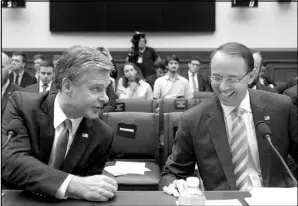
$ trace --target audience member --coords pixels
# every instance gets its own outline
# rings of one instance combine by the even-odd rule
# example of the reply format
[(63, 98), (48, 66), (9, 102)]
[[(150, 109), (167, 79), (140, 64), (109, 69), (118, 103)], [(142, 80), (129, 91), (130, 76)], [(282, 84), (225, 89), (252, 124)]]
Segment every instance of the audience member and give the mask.
[(8, 99), (14, 91), (18, 91), (23, 89), (13, 83), (9, 80), (10, 68), (10, 58), (4, 53), (2, 53), (1, 69), (2, 75), (1, 74), (2, 79), (1, 84), (2, 95), (1, 108), (1, 120), (2, 118), (8, 101)]
[(46, 59), (40, 63), (39, 70), (39, 74), (38, 72), (39, 78), (37, 79), (39, 79), (38, 83), (36, 83), (26, 87), (25, 90), (26, 91), (32, 93), (36, 93), (48, 91), (56, 91), (56, 88), (52, 81), (54, 73), (54, 66), (51, 60)]
[[(113, 139), (113, 130), (98, 118), (99, 112), (108, 99), (105, 91), (110, 82), (110, 70), (114, 67), (107, 57), (95, 49), (82, 46), (73, 46), (64, 52), (56, 66), (54, 80), (59, 93), (48, 92), (28, 95), (24, 92), (15, 92), (11, 97), (7, 106), (2, 126), (6, 129), (10, 121), (14, 119), (19, 121), (19, 132), (15, 137), (11, 137), (3, 147), (2, 152), (2, 180), (18, 186), (39, 195), (63, 199), (68, 197), (93, 201), (106, 201), (114, 196), (117, 189), (116, 181), (106, 176), (101, 175), (109, 155)], [(2, 133), (2, 137), (7, 135)]]
[(38, 82), (39, 78), (39, 68), (42, 61), (46, 60), (45, 56), (41, 54), (38, 54), (34, 56), (33, 59), (34, 67), (31, 69), (30, 70), (31, 75), (32, 75), (33, 77), (34, 75), (37, 80)]
[(11, 67), (11, 68), (13, 72), (11, 72), (9, 77), (10, 81), (17, 85), (21, 87), (25, 87), (30, 85), (36, 83), (37, 81), (35, 77), (30, 75), (28, 72), (24, 70), (27, 63), (27, 56), (25, 53), (21, 52), (15, 52), (12, 54)]
[(264, 61), (261, 67), (259, 76), (260, 78), (259, 80), (262, 85), (265, 85), (270, 87), (273, 88), (276, 86), (276, 83), (266, 75), (267, 67), (267, 65)]
[(119, 96), (119, 99), (135, 98), (144, 99), (152, 99), (153, 97), (153, 93), (151, 88), (149, 84), (143, 80), (143, 76), (141, 71), (140, 68), (133, 63), (131, 62), (126, 62), (123, 68), (124, 73), (124, 77), (120, 78), (117, 86), (117, 92)]
[(193, 95), (189, 87), (188, 80), (178, 74), (179, 64), (179, 59), (176, 55), (172, 55), (172, 56), (166, 58), (166, 62), (165, 63), (168, 70), (167, 74), (162, 77), (158, 78), (155, 82), (154, 87), (154, 99), (160, 99), (183, 98), (190, 99), (194, 96)]
[(254, 74), (254, 78), (253, 78), (251, 83), (249, 84), (249, 88), (255, 89), (257, 90), (261, 90), (270, 92), (277, 93), (277, 91), (271, 87), (261, 83), (261, 79), (260, 72), (263, 64), (263, 60), (262, 57), (261, 52), (254, 50), (252, 50), (254, 61), (254, 68), (253, 72)]
[(298, 77), (297, 76), (293, 78), (290, 78), (287, 82), (283, 83), (281, 83), (277, 84), (276, 88), (278, 92), (278, 93), (283, 94), (285, 90), (286, 90), (296, 85), (297, 85), (298, 81)]
[(57, 64), (57, 63), (59, 59), (61, 56), (60, 54), (55, 54), (57, 55), (53, 55), (52, 58), (52, 62), (54, 66), (55, 69)]
[(211, 91), (210, 87), (208, 83), (208, 79), (205, 78), (204, 75), (203, 75), (199, 73), (201, 62), (200, 58), (198, 57), (192, 57), (190, 60), (189, 64), (188, 62), (188, 68), (190, 69), (186, 70), (184, 69), (181, 74), (181, 76), (185, 77), (189, 82), (189, 88), (190, 88), (192, 92), (206, 91), (211, 92)]
[(248, 191), (254, 187), (293, 187), (287, 173), (278, 157), (266, 142), (254, 125), (260, 121), (265, 121), (272, 131), (272, 142), (285, 161), (289, 152), (297, 162), (298, 158), (297, 119), (296, 108), (288, 98), (282, 95), (257, 90), (249, 89), (248, 85), (254, 79), (254, 60), (251, 50), (242, 44), (231, 42), (221, 46), (212, 53), (210, 65), (211, 71), (211, 82), (213, 90), (216, 96), (184, 112), (180, 120), (171, 154), (166, 163), (159, 186), (166, 194), (177, 196), (182, 192), (186, 183), (184, 179), (194, 175), (195, 164), (198, 164), (198, 174), (203, 181), (203, 185), (206, 190), (233, 190)]
[(153, 91), (154, 87), (154, 84), (157, 78), (164, 76), (167, 72), (167, 69), (165, 65), (163, 64), (165, 63), (160, 62), (159, 63), (155, 65), (155, 69), (156, 73), (148, 76), (147, 75), (146, 80), (150, 85)]

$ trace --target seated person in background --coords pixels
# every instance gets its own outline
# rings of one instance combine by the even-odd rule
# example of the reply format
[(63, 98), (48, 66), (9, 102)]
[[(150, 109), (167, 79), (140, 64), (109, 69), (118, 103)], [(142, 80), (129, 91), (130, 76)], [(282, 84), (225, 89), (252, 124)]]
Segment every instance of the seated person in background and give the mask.
[(290, 78), (287, 82), (283, 83), (281, 83), (277, 84), (276, 88), (278, 92), (278, 93), (283, 94), (285, 90), (286, 90), (296, 85), (297, 85), (298, 81), (298, 77), (293, 77), (295, 78)]
[(29, 95), (24, 92), (15, 92), (9, 100), (3, 120), (4, 132), (1, 137), (6, 137), (5, 131), (11, 120), (15, 118), (19, 123), (19, 131), (17, 135), (9, 139), (2, 149), (2, 183), (7, 182), (17, 186), (21, 189), (29, 191), (40, 196), (55, 197), (61, 199), (69, 198), (83, 199), (91, 201), (106, 201), (114, 196), (118, 187), (116, 181), (106, 176), (101, 175), (109, 156), (110, 150), (113, 140), (113, 132), (111, 128), (98, 118), (100, 108), (109, 100), (105, 91), (110, 82), (110, 70), (114, 67), (103, 54), (92, 48), (81, 46), (73, 46), (65, 51), (57, 63), (54, 79), (58, 93), (49, 92)]
[(24, 88), (32, 84), (33, 84), (37, 83), (37, 79), (28, 72), (24, 70), (27, 64), (27, 55), (23, 52), (14, 52), (12, 55), (11, 64), (11, 68), (12, 72), (11, 72), (9, 77), (10, 81), (17, 85)]
[(37, 79), (39, 79), (38, 83), (36, 83), (26, 87), (25, 90), (26, 91), (32, 93), (36, 93), (48, 91), (56, 91), (56, 89), (55, 85), (52, 80), (53, 80), (54, 70), (54, 66), (51, 60), (46, 59), (40, 63), (39, 70), (39, 74), (38, 72), (39, 78)]
[(203, 75), (199, 73), (201, 61), (199, 57), (193, 57), (190, 60), (189, 64), (188, 62), (188, 70), (184, 69), (181, 74), (181, 76), (185, 77), (189, 82), (189, 86), (192, 92), (204, 91), (211, 92), (211, 89), (208, 83), (208, 79), (206, 79)]
[(297, 106), (297, 82), (295, 85), (287, 89), (283, 92), (283, 94), (289, 96), (294, 104), (295, 105)]
[(1, 117), (2, 119), (7, 103), (9, 98), (14, 91), (20, 91), (23, 89), (13, 83), (9, 80), (10, 68), (10, 58), (4, 53), (2, 53), (1, 70), (1, 81), (2, 98), (1, 105)]
[(182, 98), (189, 99), (193, 98), (193, 94), (189, 87), (189, 84), (187, 79), (183, 77), (178, 74), (179, 64), (179, 58), (175, 55), (171, 55), (173, 56), (168, 56), (165, 63), (168, 70), (167, 74), (162, 77), (158, 78), (155, 82), (154, 87), (154, 99), (164, 99)]
[(167, 68), (165, 66), (163, 62), (159, 62), (159, 63), (155, 65), (155, 69), (156, 73), (148, 76), (147, 78), (146, 76), (146, 80), (150, 85), (153, 91), (154, 87), (154, 84), (157, 78), (164, 76), (167, 72)]
[[(259, 80), (262, 85), (265, 85), (270, 87), (273, 88), (276, 86), (276, 83), (267, 76), (266, 75), (265, 73), (267, 69), (267, 64), (264, 62), (263, 61), (262, 68), (261, 66), (259, 77), (260, 75), (260, 80)], [(260, 55), (262, 54), (259, 51)]]
[(260, 73), (263, 63), (263, 61), (262, 56), (260, 52), (255, 50), (251, 50), (253, 54), (254, 62), (254, 71), (253, 69), (254, 75), (253, 83), (249, 84), (249, 88), (255, 89), (257, 90), (261, 90), (270, 92), (277, 93), (277, 91), (271, 87), (261, 83), (262, 76), (261, 78)]
[(56, 67), (56, 65), (58, 61), (61, 56), (62, 55), (56, 54), (58, 55), (53, 55), (52, 58), (52, 62), (54, 66), (55, 69)]
[[(33, 58), (34, 68), (31, 68), (29, 72), (32, 74), (33, 77), (34, 75), (38, 82), (39, 78), (38, 80), (39, 76), (39, 70), (41, 62), (42, 62), (47, 59), (45, 57), (43, 54), (35, 54)], [(29, 71), (29, 68), (28, 69)]]
[(279, 159), (255, 126), (259, 121), (265, 121), (272, 132), (272, 142), (285, 161), (289, 153), (297, 162), (298, 158), (297, 117), (296, 108), (287, 96), (251, 89), (247, 86), (254, 80), (254, 60), (251, 50), (244, 45), (234, 42), (229, 42), (221, 46), (212, 53), (210, 63), (212, 87), (215, 95), (212, 99), (205, 101), (183, 113), (181, 117), (172, 150), (172, 154), (168, 158), (160, 180), (159, 189), (170, 195), (178, 196), (182, 192), (185, 185), (185, 178), (194, 175), (195, 164), (198, 164), (198, 173), (206, 190), (233, 190), (248, 191), (254, 187), (289, 187), (293, 186), (283, 165)]
[(135, 98), (142, 99), (152, 99), (153, 97), (153, 93), (151, 88), (149, 84), (143, 80), (143, 76), (141, 71), (138, 66), (131, 62), (126, 62), (128, 63), (125, 63), (123, 68), (124, 76), (120, 78), (118, 83), (117, 86), (117, 90), (118, 98), (121, 99)]

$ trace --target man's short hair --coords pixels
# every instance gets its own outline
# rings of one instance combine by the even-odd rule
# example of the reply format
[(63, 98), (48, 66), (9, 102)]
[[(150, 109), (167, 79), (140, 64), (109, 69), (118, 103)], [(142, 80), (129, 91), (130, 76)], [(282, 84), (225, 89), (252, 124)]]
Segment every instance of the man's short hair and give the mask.
[(221, 52), (225, 54), (233, 56), (237, 56), (242, 57), (245, 62), (247, 66), (247, 71), (252, 71), (254, 68), (254, 60), (253, 55), (250, 49), (244, 45), (236, 42), (229, 42), (222, 45), (211, 53), (210, 59), (210, 63), (217, 52)]
[(111, 61), (103, 54), (99, 51), (97, 49), (85, 46), (73, 46), (64, 51), (56, 66), (55, 71), (54, 83), (55, 83), (57, 90), (61, 90), (62, 85), (62, 81), (65, 77), (74, 83), (79, 81), (83, 75), (92, 69), (99, 70), (105, 70), (110, 71), (115, 69)]
[(154, 65), (155, 66), (155, 70), (156, 69), (162, 68), (160, 69), (165, 70), (167, 69), (164, 63), (162, 62), (160, 62)]
[(12, 56), (22, 56), (22, 59), (24, 63), (27, 63), (27, 54), (21, 51), (16, 51), (14, 52), (13, 52)]
[(169, 65), (168, 64), (171, 60), (178, 61), (176, 62), (180, 63), (179, 58), (174, 54), (170, 56), (167, 56), (165, 61), (165, 65)]
[(46, 59), (44, 55), (42, 54), (36, 54), (35, 56), (34, 54), (33, 61), (37, 59), (41, 59), (43, 61)]
[(54, 65), (52, 61), (48, 59), (43, 60), (40, 64), (40, 67), (54, 67)]
[(198, 56), (193, 56), (192, 58), (191, 56), (189, 63), (191, 63), (193, 61), (199, 61), (200, 64), (202, 61), (200, 57)]

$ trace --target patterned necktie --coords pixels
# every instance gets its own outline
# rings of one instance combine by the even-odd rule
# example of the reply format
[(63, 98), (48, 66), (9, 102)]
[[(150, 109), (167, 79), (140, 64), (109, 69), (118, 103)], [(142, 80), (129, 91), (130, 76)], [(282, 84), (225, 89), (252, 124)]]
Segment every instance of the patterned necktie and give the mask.
[(192, 77), (193, 91), (196, 92), (198, 91), (195, 80), (195, 73), (192, 73), (191, 77), (192, 75)]
[(15, 80), (15, 84), (18, 85), (19, 85), (19, 75), (17, 73)]
[(45, 92), (48, 86), (47, 84), (43, 84), (42, 89), (43, 87), (43, 91), (41, 92)]
[(232, 116), (232, 127), (231, 134), (230, 149), (232, 156), (232, 160), (234, 167), (234, 172), (236, 179), (236, 187), (241, 191), (248, 191), (248, 174), (247, 170), (248, 158), (248, 143), (247, 138), (248, 138), (245, 124), (244, 120), (242, 116), (244, 112), (244, 110), (238, 107), (233, 110), (231, 114)]
[(59, 168), (61, 167), (65, 157), (68, 143), (69, 137), (69, 129), (70, 129), (72, 125), (71, 120), (67, 119), (63, 122), (63, 125), (64, 127), (58, 138), (58, 141), (56, 147), (56, 151), (54, 155), (53, 167), (57, 169), (61, 169)]

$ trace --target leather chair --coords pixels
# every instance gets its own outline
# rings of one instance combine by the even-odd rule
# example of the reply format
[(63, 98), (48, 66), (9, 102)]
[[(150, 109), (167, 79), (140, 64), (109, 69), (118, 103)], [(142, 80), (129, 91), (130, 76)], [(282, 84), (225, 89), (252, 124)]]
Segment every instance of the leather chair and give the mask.
[(117, 99), (116, 102), (116, 104), (114, 112), (125, 112), (123, 111), (130, 112), (141, 112), (154, 113), (156, 110), (156, 104), (155, 100), (143, 99)]
[[(104, 120), (114, 131), (114, 139), (111, 150), (110, 159), (105, 166), (115, 165), (116, 161), (145, 162), (145, 167), (151, 170), (145, 172), (144, 175), (134, 174), (130, 174), (114, 177), (118, 184), (119, 190), (157, 190), (160, 178), (159, 155), (159, 135), (158, 130), (159, 126), (158, 118), (159, 120), (158, 114), (152, 113), (130, 112), (113, 112), (113, 113), (104, 113)], [(112, 176), (111, 174), (104, 170), (104, 175)], [(126, 130), (135, 132), (122, 133)], [(132, 129), (122, 129), (126, 127)]]

